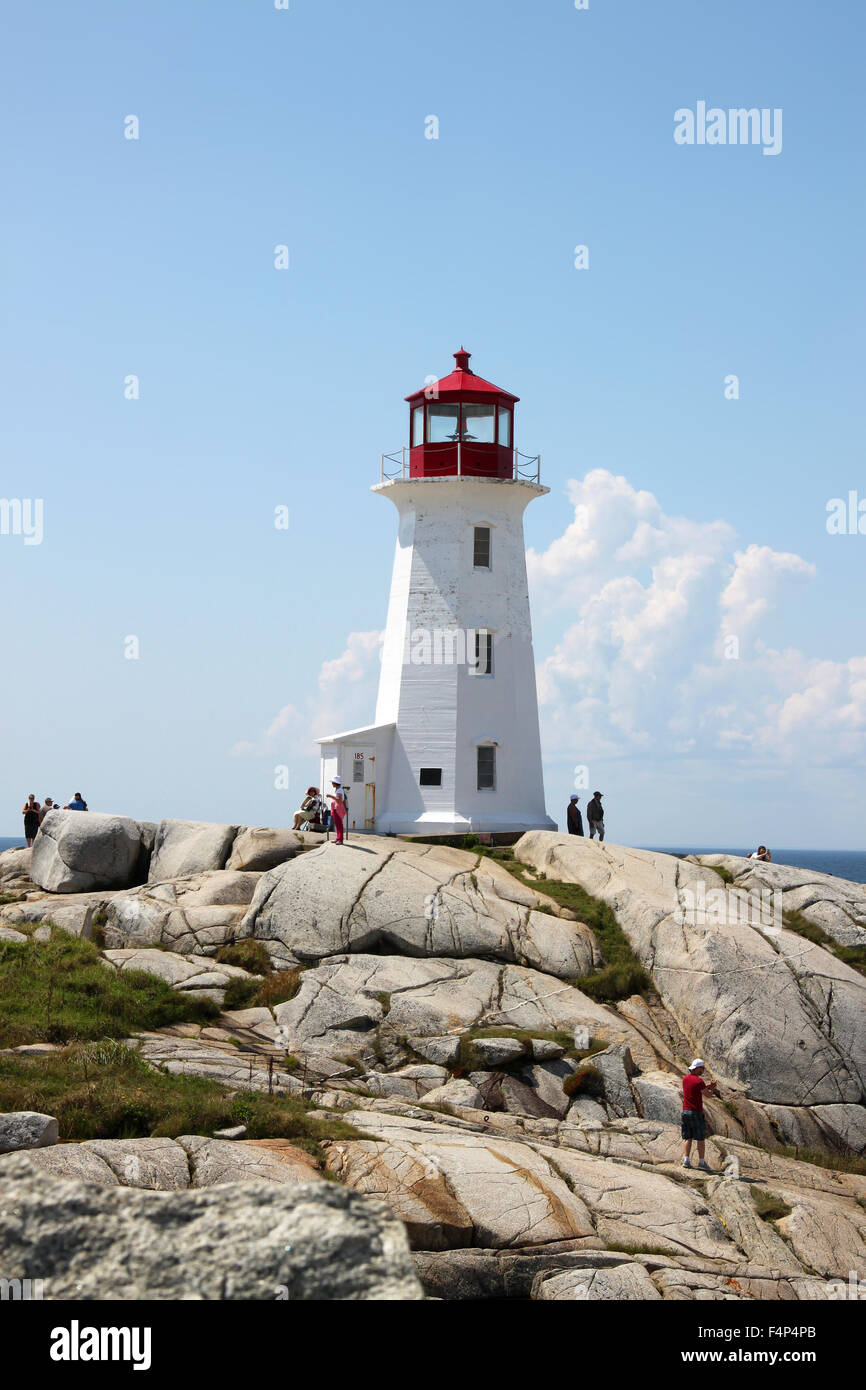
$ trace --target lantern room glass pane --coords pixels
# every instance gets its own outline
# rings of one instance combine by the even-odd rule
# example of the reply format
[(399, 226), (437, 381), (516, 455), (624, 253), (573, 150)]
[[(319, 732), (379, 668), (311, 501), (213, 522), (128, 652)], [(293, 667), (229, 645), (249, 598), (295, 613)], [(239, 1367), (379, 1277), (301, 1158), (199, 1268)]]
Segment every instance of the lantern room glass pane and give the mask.
[(424, 423), (424, 405), (413, 408), (412, 414), (411, 447), (422, 445), (424, 441), (423, 435)]
[(449, 404), (438, 403), (427, 405), (427, 443), (455, 442), (459, 437), (459, 404), (453, 403)]
[(498, 441), (500, 446), (510, 448), (512, 447), (512, 422), (511, 411), (506, 408), (500, 407), (498, 412), (499, 418), (499, 434)]
[(495, 440), (495, 407), (490, 404), (463, 404), (463, 439), (468, 441), (493, 444)]

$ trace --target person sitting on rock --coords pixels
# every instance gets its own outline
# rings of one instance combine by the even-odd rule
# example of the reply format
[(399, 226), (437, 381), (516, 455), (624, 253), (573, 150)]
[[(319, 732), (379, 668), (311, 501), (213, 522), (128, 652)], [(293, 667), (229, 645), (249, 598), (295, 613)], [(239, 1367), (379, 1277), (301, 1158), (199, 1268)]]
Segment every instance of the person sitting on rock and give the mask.
[(322, 805), (318, 788), (312, 786), (308, 788), (299, 810), (295, 813), (292, 830), (297, 830), (309, 828), (310, 823), (318, 818)]
[(712, 1171), (705, 1160), (706, 1119), (703, 1110), (703, 1093), (711, 1094), (715, 1092), (717, 1085), (716, 1080), (706, 1084), (702, 1078), (705, 1066), (702, 1059), (696, 1058), (691, 1063), (682, 1084), (683, 1090), (683, 1108), (681, 1120), (681, 1133), (683, 1141), (683, 1153), (682, 1166), (687, 1169), (691, 1168), (690, 1154), (692, 1141), (697, 1141), (698, 1157), (698, 1168), (707, 1172)]
[(82, 797), (80, 792), (76, 792), (73, 799), (67, 805), (64, 809), (70, 809), (84, 811), (88, 810), (87, 804)]
[(579, 798), (576, 794), (572, 794), (567, 808), (567, 828), (569, 834), (577, 835), (582, 837), (584, 833), (581, 813), (579, 809)]
[(765, 862), (772, 862), (771, 852), (764, 845), (760, 845), (757, 850), (751, 853), (748, 857), (751, 859), (756, 859)]

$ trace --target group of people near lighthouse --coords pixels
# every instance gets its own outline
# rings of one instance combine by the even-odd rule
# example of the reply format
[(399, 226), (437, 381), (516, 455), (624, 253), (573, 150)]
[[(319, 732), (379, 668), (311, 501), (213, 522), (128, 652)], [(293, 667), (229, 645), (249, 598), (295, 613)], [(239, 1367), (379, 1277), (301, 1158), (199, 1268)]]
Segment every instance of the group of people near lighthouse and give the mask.
[[(587, 806), (586, 810), (589, 839), (593, 839), (597, 835), (600, 842), (605, 839), (604, 812), (602, 805), (602, 792), (596, 791)], [(584, 836), (583, 820), (579, 806), (580, 797), (576, 794), (571, 794), (566, 815), (568, 834)]]
[[(332, 780), (333, 792), (322, 795), (320, 789), (314, 786), (308, 787), (299, 809), (295, 814), (292, 829), (296, 831), (305, 830), (335, 831), (335, 843), (343, 845), (345, 838), (345, 830), (348, 817), (348, 793), (339, 777)], [(327, 802), (331, 803), (329, 809)]]

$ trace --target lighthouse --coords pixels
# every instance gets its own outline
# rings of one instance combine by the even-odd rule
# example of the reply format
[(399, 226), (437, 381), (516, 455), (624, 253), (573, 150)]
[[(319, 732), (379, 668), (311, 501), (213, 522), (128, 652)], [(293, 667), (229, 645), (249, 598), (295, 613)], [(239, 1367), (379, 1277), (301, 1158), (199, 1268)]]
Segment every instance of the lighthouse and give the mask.
[(460, 348), (451, 374), (409, 395), (409, 445), (382, 457), (380, 480), (371, 490), (397, 507), (398, 531), (374, 725), (319, 738), (323, 790), (338, 776), (348, 791), (348, 828), (387, 834), (443, 835), (556, 828), (545, 812), (535, 675), (522, 517), (528, 503), (550, 491), (540, 483), (540, 458), (522, 454), (515, 445), (514, 412), (519, 398), (473, 373), (468, 352)]

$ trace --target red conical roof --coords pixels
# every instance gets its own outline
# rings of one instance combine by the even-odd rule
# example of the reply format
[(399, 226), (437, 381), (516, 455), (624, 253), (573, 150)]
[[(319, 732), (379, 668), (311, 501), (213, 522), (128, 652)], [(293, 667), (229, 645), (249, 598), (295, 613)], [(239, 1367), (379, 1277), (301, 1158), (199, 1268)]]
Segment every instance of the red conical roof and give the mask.
[(456, 368), (449, 375), (405, 397), (406, 402), (435, 396), (441, 399), (447, 395), (464, 395), (468, 397), (495, 396), (504, 401), (515, 402), (520, 398), (474, 374), (469, 368), (470, 354), (462, 348), (455, 354)]

